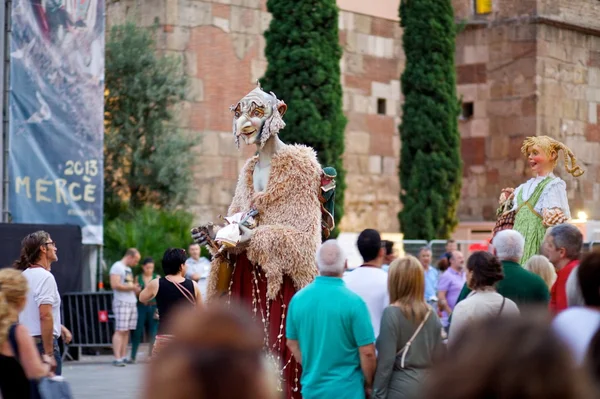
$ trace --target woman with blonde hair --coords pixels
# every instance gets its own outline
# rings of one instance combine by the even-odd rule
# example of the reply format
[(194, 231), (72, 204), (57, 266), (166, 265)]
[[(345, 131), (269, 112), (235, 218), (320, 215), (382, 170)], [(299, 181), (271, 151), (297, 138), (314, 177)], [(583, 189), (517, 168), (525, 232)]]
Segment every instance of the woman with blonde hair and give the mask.
[(556, 280), (557, 276), (556, 271), (554, 267), (546, 257), (542, 255), (533, 255), (527, 262), (524, 266), (525, 269), (530, 271), (539, 276), (543, 279), (547, 286), (549, 290), (550, 290)]
[(1, 269), (0, 274), (0, 371), (0, 396), (5, 399), (16, 398), (29, 398), (31, 393), (29, 381), (41, 378), (50, 374), (50, 358), (44, 354), (44, 363), (28, 330), (25, 326), (18, 324), (18, 314), (24, 308), (28, 289), (27, 281), (20, 271), (12, 269)]
[(381, 322), (380, 334), (377, 339), (378, 361), (371, 398), (377, 399), (390, 398), (399, 399), (418, 398), (423, 381), (432, 363), (436, 351), (442, 347), (442, 325), (435, 312), (424, 300), (424, 291), (425, 281), (423, 268), (418, 260), (411, 256), (396, 260), (390, 265), (388, 281), (390, 304), (384, 311)]

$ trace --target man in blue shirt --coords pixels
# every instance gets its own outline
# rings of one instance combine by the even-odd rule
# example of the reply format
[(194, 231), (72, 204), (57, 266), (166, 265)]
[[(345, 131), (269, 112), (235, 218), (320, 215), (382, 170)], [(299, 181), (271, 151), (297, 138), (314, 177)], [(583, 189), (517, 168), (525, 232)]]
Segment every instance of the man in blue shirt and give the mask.
[(367, 306), (361, 298), (346, 287), (342, 277), (347, 260), (336, 240), (328, 240), (317, 251), (317, 263), (320, 275), (309, 285), (295, 294), (289, 305), (286, 328), (287, 345), (303, 368), (301, 380), (303, 399), (337, 398), (352, 399), (363, 399), (370, 394), (376, 367), (375, 338)]
[(425, 296), (425, 301), (430, 304), (433, 304), (437, 302), (437, 288), (439, 276), (439, 270), (431, 265), (432, 253), (430, 247), (422, 247), (419, 252), (418, 258), (423, 268), (425, 277), (425, 288), (424, 292)]

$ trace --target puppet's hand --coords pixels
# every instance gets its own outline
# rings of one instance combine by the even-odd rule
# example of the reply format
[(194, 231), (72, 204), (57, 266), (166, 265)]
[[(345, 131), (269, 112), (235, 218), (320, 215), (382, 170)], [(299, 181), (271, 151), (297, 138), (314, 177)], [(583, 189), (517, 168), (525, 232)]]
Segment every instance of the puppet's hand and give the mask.
[(514, 188), (504, 188), (501, 192), (499, 199), (499, 204), (502, 204), (508, 200), (514, 198)]
[(544, 208), (542, 211), (542, 215), (543, 223), (545, 227), (549, 227), (564, 223), (569, 220), (568, 219), (560, 208)]

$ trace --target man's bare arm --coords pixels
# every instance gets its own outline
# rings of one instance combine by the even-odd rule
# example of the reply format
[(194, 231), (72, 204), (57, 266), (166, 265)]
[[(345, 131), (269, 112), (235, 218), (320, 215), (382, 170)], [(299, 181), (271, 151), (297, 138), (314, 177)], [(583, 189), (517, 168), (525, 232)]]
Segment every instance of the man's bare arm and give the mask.
[(437, 295), (438, 297), (438, 301), (439, 305), (438, 306), (441, 311), (445, 311), (449, 314), (452, 313), (452, 309), (449, 306), (446, 297), (447, 292), (445, 291), (438, 291)]
[(300, 349), (298, 341), (296, 340), (287, 339), (287, 346), (290, 350), (294, 356), (297, 362), (301, 365), (302, 363), (302, 358)]
[(42, 341), (45, 354), (52, 356), (54, 348), (53, 343), (54, 336), (53, 335), (53, 324), (52, 305), (48, 304), (43, 304), (39, 306), (40, 325)]
[(376, 357), (375, 344), (370, 344), (359, 347), (360, 361), (362, 371), (364, 376), (365, 381), (365, 385), (368, 389), (372, 387), (374, 375), (376, 370)]
[(135, 285), (129, 285), (121, 284), (121, 276), (116, 274), (111, 274), (110, 276), (110, 280), (111, 288), (118, 291), (135, 291), (136, 289)]

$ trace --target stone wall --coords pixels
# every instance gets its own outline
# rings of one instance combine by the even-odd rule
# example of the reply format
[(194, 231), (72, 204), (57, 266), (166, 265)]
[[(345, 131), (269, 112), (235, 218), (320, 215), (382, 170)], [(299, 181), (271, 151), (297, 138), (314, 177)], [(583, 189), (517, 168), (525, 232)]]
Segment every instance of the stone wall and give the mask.
[(600, 199), (600, 128), (599, 120), (600, 106), (600, 37), (569, 29), (543, 24), (539, 24), (537, 33), (538, 45), (536, 76), (539, 96), (538, 109), (538, 125), (537, 134), (544, 134), (559, 139), (572, 149), (585, 171), (584, 175), (575, 179), (565, 171), (562, 158), (556, 171), (567, 183), (571, 211), (575, 213), (579, 210), (585, 210), (591, 218), (600, 218), (600, 208), (597, 204)]
[(344, 50), (341, 66), (344, 95), (344, 112), (348, 119), (345, 144), (344, 162), (347, 172), (347, 187), (345, 196), (345, 215), (340, 226), (343, 231), (360, 231), (368, 226), (384, 231), (399, 231), (399, 226), (396, 215), (400, 208), (398, 168), (400, 145), (400, 140), (397, 127), (400, 121), (401, 109), (401, 94), (399, 78), (404, 66), (404, 56), (401, 43), (402, 32), (397, 21), (387, 20), (349, 12), (341, 11), (339, 20), (340, 40)]
[[(493, 0), (493, 13), (486, 15), (473, 15), (473, 0), (453, 0), (457, 19), (468, 23), (457, 38), (456, 60), (458, 92), (464, 103), (473, 104), (473, 114), (459, 122), (464, 165), (463, 188), (458, 217), (463, 221), (493, 220), (499, 192), (503, 187), (519, 185), (529, 177), (529, 171), (520, 152), (521, 141), (528, 135), (546, 134), (565, 141), (580, 159), (587, 174), (576, 180), (557, 170), (567, 182), (573, 211), (584, 209), (593, 217), (600, 217), (600, 208), (594, 206), (600, 198), (600, 163), (595, 156), (600, 149), (600, 32), (596, 31), (600, 15), (596, 0)], [(232, 138), (230, 105), (250, 90), (266, 69), (264, 32), (272, 18), (266, 10), (266, 0), (131, 0), (118, 0), (107, 5), (107, 25), (123, 21), (129, 15), (141, 26), (150, 26), (157, 17), (161, 26), (156, 38), (161, 52), (178, 56), (191, 83), (187, 97), (178, 109), (178, 124), (197, 139), (197, 161), (192, 166), (195, 184), (190, 207), (198, 222), (216, 221), (218, 216), (225, 213), (232, 197), (239, 170), (254, 148), (236, 149)], [(347, 118), (344, 164), (348, 172), (345, 211), (341, 226), (343, 231), (357, 231), (370, 227), (389, 232), (398, 231), (397, 213), (400, 209), (398, 175), (400, 140), (397, 127), (400, 121), (402, 98), (399, 79), (405, 64), (401, 41), (402, 33), (395, 16), (385, 19), (342, 10), (339, 21), (339, 38), (344, 50), (341, 66), (344, 95), (343, 107)]]
[[(119, 0), (108, 5), (107, 15), (108, 25), (125, 21), (125, 17), (134, 18), (139, 26), (150, 26), (157, 17), (162, 25), (156, 40), (162, 52), (180, 57), (190, 82), (189, 95), (179, 108), (177, 122), (198, 140), (198, 145), (193, 149), (197, 154), (197, 162), (191, 166), (194, 172), (194, 186), (190, 208), (199, 223), (218, 220), (218, 215), (224, 215), (231, 200), (239, 171), (254, 149), (243, 146), (239, 152), (235, 147), (231, 133), (231, 114), (228, 107), (253, 88), (257, 79), (263, 75), (267, 65), (264, 55), (265, 41), (263, 34), (272, 18), (266, 10), (266, 0), (151, 0), (142, 4), (139, 0)], [(400, 140), (397, 130), (401, 103), (399, 81), (404, 59), (401, 46), (401, 31), (398, 22), (340, 10), (339, 28), (344, 54), (341, 64), (344, 93), (344, 110), (348, 120), (344, 163), (347, 170), (346, 212), (341, 227), (351, 232), (369, 226), (385, 231), (398, 231), (399, 187), (397, 172)], [(378, 114), (378, 100), (385, 101), (384, 115)]]

